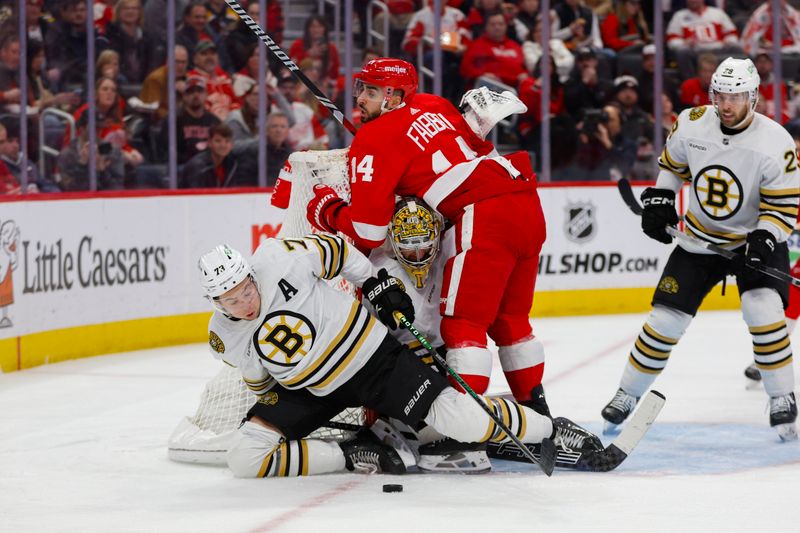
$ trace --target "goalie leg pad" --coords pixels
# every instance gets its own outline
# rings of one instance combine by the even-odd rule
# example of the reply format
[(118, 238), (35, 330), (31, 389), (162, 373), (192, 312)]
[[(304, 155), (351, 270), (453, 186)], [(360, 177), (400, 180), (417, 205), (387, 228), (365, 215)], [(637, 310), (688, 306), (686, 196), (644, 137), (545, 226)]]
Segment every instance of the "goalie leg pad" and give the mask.
[(286, 477), (304, 475), (313, 475), (341, 471), (345, 469), (345, 458), (339, 445), (334, 442), (304, 439), (300, 440), (285, 441), (279, 433), (256, 423), (247, 421), (239, 430), (227, 454), (228, 466), (235, 476), (241, 478), (272, 477)]
[(647, 391), (666, 365), (672, 349), (679, 341), (692, 319), (692, 315), (661, 305), (654, 305), (650, 314), (631, 350), (623, 376), (620, 383), (620, 388), (627, 393), (636, 397), (640, 397)]
[[(458, 441), (467, 443), (492, 441), (501, 442), (508, 440), (507, 436), (481, 408), (472, 397), (448, 387), (437, 397), (424, 421), (442, 434)], [(504, 423), (522, 442), (537, 443), (552, 435), (553, 427), (550, 419), (514, 402), (500, 398), (483, 398)]]
[(783, 311), (783, 305), (779, 294), (771, 288), (759, 288), (744, 292), (741, 296), (743, 318), (747, 324), (753, 341), (754, 360), (761, 374), (765, 390), (771, 398), (791, 393), (795, 385), (792, 351)]

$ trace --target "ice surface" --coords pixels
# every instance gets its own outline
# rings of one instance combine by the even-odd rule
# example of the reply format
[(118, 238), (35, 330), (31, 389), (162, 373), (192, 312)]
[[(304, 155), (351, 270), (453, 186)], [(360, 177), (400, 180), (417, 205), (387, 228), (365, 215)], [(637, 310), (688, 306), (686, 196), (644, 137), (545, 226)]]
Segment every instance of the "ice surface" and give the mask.
[[(237, 480), (224, 468), (172, 463), (166, 457), (166, 439), (181, 417), (193, 413), (204, 384), (219, 368), (202, 344), (89, 358), (0, 376), (0, 532), (256, 532), (279, 531), (359, 532), (364, 531), (397, 532), (662, 531), (799, 531), (796, 494), (800, 481), (800, 443), (781, 443), (768, 424), (766, 396), (761, 388), (746, 390), (742, 371), (752, 358), (750, 338), (738, 312), (702, 312), (674, 351), (667, 369), (654, 386), (668, 398), (657, 424), (620, 469), (606, 474), (558, 471), (549, 479), (532, 466), (496, 460), (493, 473), (476, 476), (410, 474), (402, 477), (343, 474), (308, 478)], [(552, 411), (600, 431), (600, 410), (615, 392), (630, 346), (644, 319), (644, 314), (538, 320), (533, 327), (546, 346), (545, 386)], [(403, 483), (403, 493), (381, 493), (383, 483)], [(499, 370), (492, 381), (492, 392), (508, 390)]]

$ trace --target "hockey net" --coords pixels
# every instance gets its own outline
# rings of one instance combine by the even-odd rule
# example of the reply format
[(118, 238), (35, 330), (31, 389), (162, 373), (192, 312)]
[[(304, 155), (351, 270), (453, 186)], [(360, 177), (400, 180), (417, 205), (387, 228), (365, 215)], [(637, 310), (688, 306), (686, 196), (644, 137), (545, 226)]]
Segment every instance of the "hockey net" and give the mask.
[[(192, 417), (184, 417), (170, 436), (168, 444), (168, 457), (174, 461), (214, 464), (225, 464), (225, 455), (243, 418), (256, 400), (256, 396), (245, 386), (238, 369), (226, 365), (206, 385), (195, 413)], [(350, 198), (349, 178), (347, 171), (347, 149), (340, 150), (295, 152), (290, 157), (292, 187), (289, 204), (278, 237), (300, 237), (315, 232), (306, 219), (306, 207), (313, 196), (313, 185), (320, 183), (330, 186), (346, 201)], [(365, 409), (353, 408), (344, 411), (334, 418), (334, 422), (356, 425), (363, 425), (365, 421)], [(346, 430), (323, 427), (310, 434), (309, 438), (340, 440), (348, 438), (352, 433)], [(355, 288), (343, 278), (336, 278), (328, 282), (339, 290), (355, 295)]]

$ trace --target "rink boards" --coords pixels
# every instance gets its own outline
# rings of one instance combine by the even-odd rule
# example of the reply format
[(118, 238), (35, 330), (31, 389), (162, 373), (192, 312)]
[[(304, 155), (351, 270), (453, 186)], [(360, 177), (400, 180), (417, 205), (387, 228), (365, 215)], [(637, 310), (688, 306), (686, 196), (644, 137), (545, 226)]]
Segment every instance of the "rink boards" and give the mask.
[[(261, 240), (276, 235), (284, 213), (269, 204), (269, 193), (255, 188), (231, 191), (193, 191), (152, 195), (135, 191), (100, 195), (42, 195), (26, 201), (0, 200), (0, 255), (0, 335), (0, 366), (5, 372), (83, 356), (204, 340), (209, 309), (198, 288), (195, 261), (202, 252), (223, 241), (243, 251), (253, 251)], [(654, 285), (671, 249), (641, 235), (638, 219), (627, 210), (612, 183), (574, 186), (542, 186), (540, 195), (548, 226), (548, 237), (541, 254), (533, 316), (548, 316), (637, 312), (647, 310)], [(706, 302), (706, 308), (729, 309), (739, 305), (735, 287), (724, 298), (716, 288)]]

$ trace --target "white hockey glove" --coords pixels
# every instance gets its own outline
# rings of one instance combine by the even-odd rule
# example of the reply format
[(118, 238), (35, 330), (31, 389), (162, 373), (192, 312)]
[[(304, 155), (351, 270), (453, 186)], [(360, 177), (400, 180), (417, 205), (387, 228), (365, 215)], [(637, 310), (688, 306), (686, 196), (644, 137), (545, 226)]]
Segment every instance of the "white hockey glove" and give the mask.
[(466, 121), (477, 135), (484, 139), (495, 125), (509, 115), (523, 113), (528, 110), (527, 106), (515, 95), (509, 91), (498, 93), (490, 90), (484, 86), (466, 92), (462, 98), (459, 107)]

